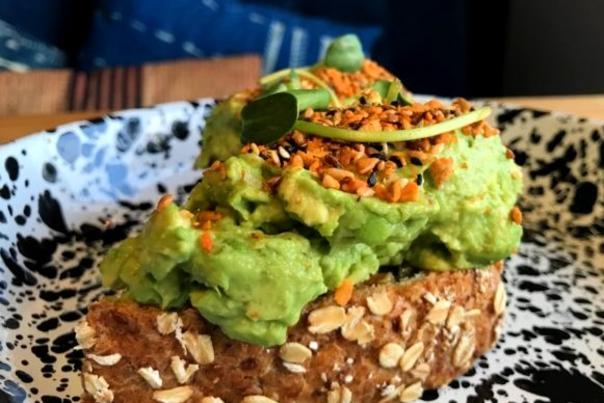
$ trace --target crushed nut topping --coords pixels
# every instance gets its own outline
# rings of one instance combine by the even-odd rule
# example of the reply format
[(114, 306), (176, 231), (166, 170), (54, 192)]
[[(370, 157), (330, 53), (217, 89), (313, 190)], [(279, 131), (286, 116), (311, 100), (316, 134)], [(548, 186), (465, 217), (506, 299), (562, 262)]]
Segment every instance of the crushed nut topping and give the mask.
[(366, 58), (358, 71), (350, 72), (344, 72), (334, 68), (323, 66), (316, 67), (312, 71), (317, 77), (327, 84), (333, 89), (337, 96), (343, 99), (357, 95), (364, 89), (369, 87), (378, 80), (392, 80), (394, 76), (375, 62)]
[(453, 158), (436, 158), (429, 168), (430, 175), (436, 187), (439, 188), (450, 178), (453, 173)]
[(387, 315), (392, 311), (393, 307), (393, 303), (386, 291), (382, 291), (371, 296), (367, 298), (367, 304), (370, 311), (374, 314), (380, 316)]
[(303, 363), (312, 357), (312, 351), (307, 347), (299, 343), (293, 342), (289, 342), (291, 343), (286, 343), (280, 348), (279, 353), (281, 359), (287, 362), (300, 364)]
[(401, 402), (407, 403), (408, 402), (412, 402), (418, 399), (422, 396), (423, 392), (423, 388), (421, 382), (416, 382), (401, 390), (399, 397)]
[(330, 390), (327, 395), (327, 403), (352, 403), (352, 392), (346, 386), (335, 383)]
[(162, 387), (163, 381), (158, 370), (154, 369), (150, 367), (144, 367), (140, 368), (137, 372), (152, 388), (157, 389)]
[(179, 325), (182, 327), (182, 322), (177, 313), (175, 312), (169, 313), (165, 312), (160, 314), (156, 317), (156, 324), (158, 332), (163, 335), (168, 335), (176, 331), (176, 330)]
[(224, 403), (224, 401), (222, 399), (214, 397), (205, 397), (203, 398), (202, 398), (200, 403)]
[(188, 383), (191, 378), (199, 369), (199, 365), (195, 364), (190, 364), (186, 365), (186, 361), (177, 356), (171, 356), (171, 368), (179, 384), (184, 384)]
[(183, 341), (187, 351), (193, 358), (198, 363), (203, 365), (211, 363), (214, 361), (214, 350), (211, 338), (209, 335), (201, 335), (191, 331), (188, 331), (183, 334)]
[(424, 350), (424, 345), (422, 341), (418, 341), (406, 350), (402, 356), (400, 360), (400, 367), (402, 371), (407, 371), (411, 369), (416, 363)]
[(96, 332), (94, 328), (89, 325), (87, 321), (84, 320), (77, 325), (74, 330), (76, 339), (78, 343), (82, 348), (87, 349), (92, 348), (95, 344), (97, 340), (96, 337)]
[(114, 396), (113, 392), (109, 389), (109, 385), (105, 379), (101, 376), (96, 375), (88, 373), (84, 373), (83, 377), (84, 379), (84, 388), (86, 392), (90, 394), (97, 403), (109, 403), (114, 400)]
[(98, 364), (104, 366), (112, 366), (116, 364), (121, 360), (122, 356), (122, 355), (118, 353), (108, 355), (104, 355), (88, 354), (87, 357), (88, 358), (94, 361)]
[(346, 319), (346, 311), (341, 306), (327, 306), (329, 307), (320, 308), (312, 311), (308, 316), (308, 320), (310, 325), (308, 329), (311, 333), (317, 333), (321, 334), (328, 333), (341, 327)]
[(152, 395), (153, 399), (161, 403), (182, 403), (186, 401), (191, 397), (193, 393), (193, 389), (189, 386), (180, 386), (175, 388), (157, 391), (154, 391)]
[(507, 302), (507, 296), (504, 284), (501, 280), (498, 285), (495, 293), (493, 302), (494, 306), (494, 310), (496, 315), (501, 315), (505, 310)]
[(441, 299), (431, 308), (426, 317), (426, 320), (435, 325), (440, 325), (444, 324), (444, 323), (447, 318), (448, 312), (451, 305), (450, 301), (443, 299)]
[(399, 361), (404, 353), (404, 348), (398, 344), (390, 342), (392, 343), (388, 343), (382, 347), (379, 353), (379, 363), (382, 367), (387, 368), (392, 368), (396, 367)]
[(278, 403), (278, 402), (265, 396), (259, 395), (252, 395), (244, 397), (241, 403)]

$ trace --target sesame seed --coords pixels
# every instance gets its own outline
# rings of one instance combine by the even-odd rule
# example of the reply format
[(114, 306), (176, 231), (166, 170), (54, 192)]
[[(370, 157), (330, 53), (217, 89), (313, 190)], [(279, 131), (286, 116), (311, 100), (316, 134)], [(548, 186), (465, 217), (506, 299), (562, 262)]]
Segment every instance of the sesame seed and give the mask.
[(416, 181), (419, 187), (420, 186), (423, 184), (423, 176), (421, 173), (417, 175), (417, 177)]
[(410, 160), (410, 162), (414, 165), (418, 166), (422, 166), (423, 164), (423, 163), (420, 158), (415, 157), (411, 157)]

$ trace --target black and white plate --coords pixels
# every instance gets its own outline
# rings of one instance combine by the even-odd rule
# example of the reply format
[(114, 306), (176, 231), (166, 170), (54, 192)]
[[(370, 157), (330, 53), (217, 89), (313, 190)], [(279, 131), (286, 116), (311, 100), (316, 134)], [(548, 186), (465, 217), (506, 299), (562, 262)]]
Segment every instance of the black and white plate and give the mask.
[[(103, 293), (96, 265), (106, 249), (138, 228), (160, 195), (168, 192), (182, 199), (201, 175), (191, 168), (198, 151), (198, 140), (214, 100), (203, 100), (192, 103), (177, 103), (123, 112), (93, 121), (65, 125), (0, 147), (0, 402), (67, 402), (80, 400), (81, 388), (78, 374), (82, 356), (71, 329), (84, 315), (88, 304)], [(424, 401), (455, 402), (604, 402), (604, 126), (601, 122), (495, 104), (494, 122), (503, 130), (503, 140), (514, 152), (518, 163), (524, 167), (526, 190), (522, 202), (526, 231), (520, 251), (507, 262), (505, 274), (509, 295), (505, 332), (497, 347), (466, 374), (443, 389), (424, 392)]]

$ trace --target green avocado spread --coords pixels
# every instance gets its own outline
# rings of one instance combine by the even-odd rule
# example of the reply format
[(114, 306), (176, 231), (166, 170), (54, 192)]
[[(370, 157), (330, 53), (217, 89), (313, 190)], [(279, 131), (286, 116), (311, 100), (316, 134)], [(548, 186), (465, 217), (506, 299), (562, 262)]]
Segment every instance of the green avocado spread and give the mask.
[[(218, 142), (205, 145), (204, 152), (222, 156), (225, 162), (220, 170), (208, 169), (182, 208), (172, 203), (155, 211), (139, 235), (128, 239), (109, 251), (101, 266), (104, 284), (116, 288), (126, 288), (129, 295), (139, 302), (159, 305), (164, 308), (178, 308), (189, 302), (209, 321), (217, 325), (231, 338), (266, 346), (283, 344), (289, 326), (296, 324), (305, 305), (349, 279), (356, 283), (365, 281), (383, 265), (408, 265), (419, 269), (444, 271), (484, 267), (512, 254), (520, 242), (522, 227), (509, 218), (522, 187), (520, 168), (508, 157), (499, 136), (469, 136), (457, 131), (453, 134), (456, 140), (445, 145), (439, 156), (453, 159), (453, 174), (438, 187), (427, 171), (430, 166), (419, 166), (414, 170), (399, 168), (399, 173), (412, 179), (423, 173), (424, 179), (419, 187), (419, 196), (415, 201), (391, 203), (375, 197), (364, 197), (325, 187), (306, 169), (274, 166), (255, 154), (241, 154)], [(222, 217), (206, 229), (193, 224), (195, 213), (214, 210)], [(266, 181), (278, 175), (281, 179), (273, 188), (267, 188)]]

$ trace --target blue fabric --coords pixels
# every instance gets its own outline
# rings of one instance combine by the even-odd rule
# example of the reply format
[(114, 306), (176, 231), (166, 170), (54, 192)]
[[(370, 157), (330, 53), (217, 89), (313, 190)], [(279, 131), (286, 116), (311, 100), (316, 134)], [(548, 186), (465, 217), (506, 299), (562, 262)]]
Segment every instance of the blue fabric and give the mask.
[(170, 1), (154, 0), (104, 0), (95, 12), (92, 31), (78, 58), (78, 66), (85, 69), (104, 66), (137, 64), (143, 61), (162, 60), (189, 57), (207, 57), (246, 53), (258, 53), (263, 55), (265, 72), (289, 66), (296, 66), (314, 63), (320, 56), (331, 38), (349, 32), (357, 33), (366, 49), (370, 49), (381, 32), (378, 26), (360, 26), (300, 15), (290, 11), (265, 5), (258, 5), (229, 0), (174, 0)]
[(16, 28), (4, 21), (0, 20), (0, 70), (5, 70), (24, 71), (30, 68), (46, 68), (61, 67), (66, 64), (66, 55), (59, 49), (19, 31)]

